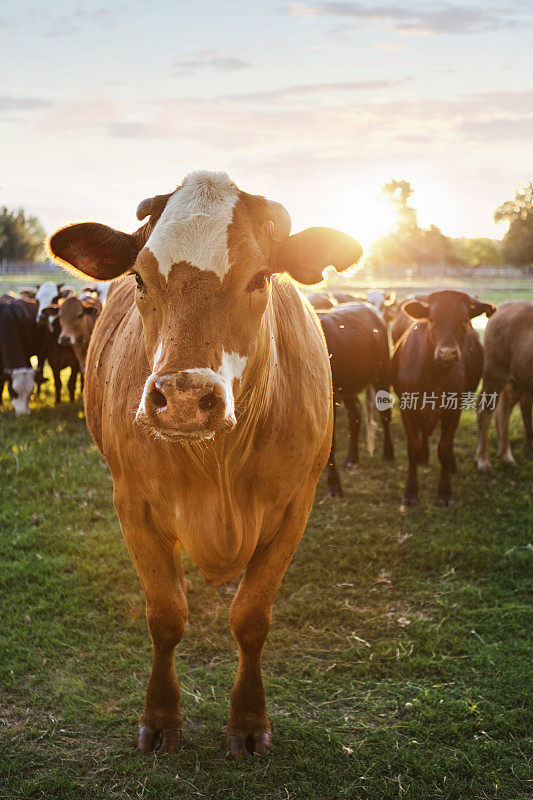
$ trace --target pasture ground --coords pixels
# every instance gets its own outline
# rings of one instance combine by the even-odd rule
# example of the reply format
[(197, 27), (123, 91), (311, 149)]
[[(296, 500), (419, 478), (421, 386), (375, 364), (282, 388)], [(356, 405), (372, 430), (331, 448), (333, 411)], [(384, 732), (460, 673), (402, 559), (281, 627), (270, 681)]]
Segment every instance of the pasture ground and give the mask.
[[(454, 478), (456, 505), (451, 511), (436, 508), (437, 463), (433, 447), (430, 467), (422, 468), (421, 506), (401, 514), (399, 500), (406, 470), (406, 456), (399, 414), (394, 417), (395, 466), (363, 453), (358, 472), (342, 476), (347, 496), (341, 500), (327, 500), (322, 478), (305, 536), (279, 592), (264, 661), (264, 676), (274, 740), (271, 756), (233, 763), (226, 754), (223, 735), (236, 663), (236, 648), (228, 629), (227, 612), (234, 588), (207, 588), (199, 572), (186, 561), (186, 571), (193, 584), (188, 628), (177, 654), (186, 729), (184, 747), (175, 755), (141, 757), (131, 746), (152, 660), (142, 594), (124, 545), (112, 504), (110, 476), (84, 426), (82, 403), (53, 409), (49, 387), (30, 417), (15, 420), (10, 408), (0, 411), (0, 593), (0, 797), (93, 800), (108, 798), (255, 800), (415, 800), (527, 799), (533, 796), (528, 767), (528, 633), (531, 629), (527, 590), (531, 572), (533, 517), (533, 455), (524, 453), (522, 426), (516, 411), (512, 420), (512, 443), (519, 465), (515, 470), (495, 463), (494, 472), (480, 475), (474, 468), (475, 414), (465, 411), (457, 437), (458, 474)], [(340, 428), (339, 460), (345, 453), (346, 428)]]

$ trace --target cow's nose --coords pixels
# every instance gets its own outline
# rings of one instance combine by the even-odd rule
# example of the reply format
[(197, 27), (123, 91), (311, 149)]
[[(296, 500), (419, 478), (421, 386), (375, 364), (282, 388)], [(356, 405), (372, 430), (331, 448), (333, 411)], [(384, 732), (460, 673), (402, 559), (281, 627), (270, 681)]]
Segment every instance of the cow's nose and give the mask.
[(70, 344), (70, 337), (67, 336), (62, 334), (63, 335), (60, 335), (58, 339), (58, 343), (63, 346), (66, 346)]
[(144, 413), (156, 426), (173, 431), (184, 436), (192, 436), (214, 432), (223, 423), (232, 422), (225, 419), (225, 401), (223, 387), (200, 373), (184, 372), (171, 375), (151, 375), (145, 388), (145, 404)]
[(437, 357), (439, 361), (443, 362), (447, 362), (451, 363), (457, 361), (459, 358), (459, 349), (456, 347), (440, 347), (438, 350)]

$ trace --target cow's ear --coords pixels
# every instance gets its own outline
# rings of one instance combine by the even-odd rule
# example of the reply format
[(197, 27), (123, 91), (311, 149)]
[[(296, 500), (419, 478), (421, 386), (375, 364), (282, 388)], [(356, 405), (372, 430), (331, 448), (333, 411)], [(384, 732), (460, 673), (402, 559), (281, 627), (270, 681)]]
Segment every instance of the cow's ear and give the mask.
[(96, 317), (100, 312), (100, 309), (92, 305), (85, 305), (84, 303), (83, 312), (83, 313), (92, 316)]
[(48, 241), (48, 251), (52, 258), (59, 261), (70, 272), (101, 281), (110, 280), (123, 274), (133, 266), (139, 250), (138, 241), (136, 237), (98, 223), (81, 223), (62, 228), (52, 235)]
[(491, 317), (497, 310), (497, 307), (490, 303), (486, 303), (473, 299), (471, 301), (469, 313), (470, 318), (473, 318), (485, 313), (487, 317)]
[(298, 282), (309, 285), (319, 283), (322, 279), (323, 270), (330, 265), (341, 271), (357, 263), (363, 252), (361, 247), (357, 241), (351, 237), (334, 229), (317, 227), (308, 229), (293, 235), (274, 245), (271, 261), (272, 271), (277, 272), (287, 271)]
[(401, 305), (402, 310), (409, 316), (415, 319), (428, 319), (430, 311), (430, 306), (423, 302), (416, 300), (410, 300)]

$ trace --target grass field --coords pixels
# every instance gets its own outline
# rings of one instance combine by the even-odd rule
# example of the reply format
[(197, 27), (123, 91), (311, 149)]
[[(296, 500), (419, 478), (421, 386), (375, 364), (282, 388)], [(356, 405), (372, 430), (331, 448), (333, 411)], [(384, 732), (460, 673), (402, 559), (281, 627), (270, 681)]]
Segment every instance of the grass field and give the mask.
[[(523, 452), (521, 421), (513, 414), (512, 438), (518, 469), (496, 465), (493, 474), (479, 474), (474, 469), (475, 416), (464, 412), (457, 440), (459, 471), (454, 480), (456, 507), (447, 511), (435, 507), (437, 464), (422, 469), (421, 506), (402, 514), (399, 499), (407, 465), (399, 416), (392, 425), (398, 462), (389, 466), (364, 454), (358, 472), (343, 476), (346, 498), (329, 501), (322, 479), (305, 536), (279, 592), (263, 667), (274, 742), (271, 756), (233, 763), (226, 754), (223, 734), (236, 663), (236, 648), (228, 630), (227, 611), (234, 587), (209, 588), (192, 565), (185, 563), (193, 585), (188, 630), (176, 653), (187, 733), (182, 751), (170, 756), (140, 756), (131, 746), (152, 660), (142, 595), (112, 507), (110, 477), (84, 426), (82, 404), (53, 408), (48, 393), (28, 418), (14, 419), (11, 409), (0, 412), (2, 479), (0, 493), (0, 687), (0, 798), (158, 798), (228, 798), (232, 800), (321, 800), (403, 798), (407, 800), (501, 798), (524, 800), (533, 796), (528, 767), (528, 613), (528, 579), (531, 575), (533, 516), (533, 457)], [(339, 458), (343, 456), (345, 429), (341, 430)]]

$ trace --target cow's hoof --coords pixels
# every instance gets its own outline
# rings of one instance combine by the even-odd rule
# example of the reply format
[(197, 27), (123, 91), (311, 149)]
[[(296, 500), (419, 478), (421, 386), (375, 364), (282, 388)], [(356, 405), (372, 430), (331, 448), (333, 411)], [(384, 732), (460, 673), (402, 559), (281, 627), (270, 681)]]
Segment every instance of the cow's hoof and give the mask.
[(260, 733), (250, 734), (246, 737), (232, 734), (227, 734), (227, 745), (231, 756), (235, 759), (245, 757), (252, 754), (261, 755), (268, 755), (271, 744), (271, 736), (270, 732), (265, 731)]
[(491, 461), (488, 459), (477, 458), (477, 466), (478, 470), (483, 471), (487, 471), (491, 470), (492, 466)]
[(152, 752), (161, 753), (173, 753), (182, 745), (182, 728), (163, 729), (155, 730), (145, 725), (139, 727), (135, 743), (136, 748), (141, 752), (147, 754)]
[(451, 508), (454, 504), (453, 498), (452, 497), (448, 497), (440, 496), (437, 501), (439, 507), (446, 507)]
[(417, 505), (419, 501), (418, 497), (410, 496), (404, 496), (401, 501), (401, 505), (405, 507), (413, 507)]
[(332, 486), (328, 487), (328, 497), (333, 498), (338, 497), (342, 497), (344, 493), (343, 492), (342, 487), (338, 486)]
[(347, 459), (344, 463), (343, 468), (344, 466), (344, 470), (348, 472), (352, 472), (356, 470), (358, 466), (358, 463)]
[(516, 462), (513, 456), (510, 452), (509, 452), (502, 455), (501, 458), (502, 463), (507, 465), (510, 466), (514, 467), (516, 466)]

